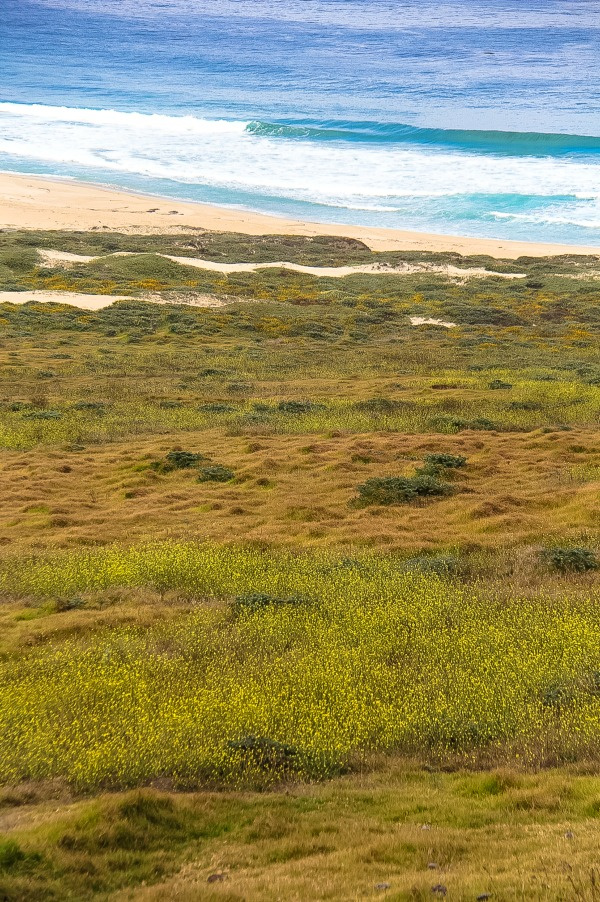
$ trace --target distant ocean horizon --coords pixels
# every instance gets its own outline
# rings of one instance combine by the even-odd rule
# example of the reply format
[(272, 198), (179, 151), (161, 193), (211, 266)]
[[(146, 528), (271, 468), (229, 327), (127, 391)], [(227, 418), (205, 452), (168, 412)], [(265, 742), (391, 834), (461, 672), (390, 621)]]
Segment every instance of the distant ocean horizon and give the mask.
[(65, 177), (181, 199), (232, 206), (320, 222), (345, 223), (461, 235), (600, 246), (600, 23), (597, 0), (406, 0), (136, 0), (3, 0), (0, 24), (0, 170)]

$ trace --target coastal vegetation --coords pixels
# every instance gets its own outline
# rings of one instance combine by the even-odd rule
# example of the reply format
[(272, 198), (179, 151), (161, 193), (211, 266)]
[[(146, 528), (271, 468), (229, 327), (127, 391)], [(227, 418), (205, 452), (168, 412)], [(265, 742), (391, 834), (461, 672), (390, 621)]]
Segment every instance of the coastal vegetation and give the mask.
[[(444, 254), (375, 254), (357, 241), (197, 233), (163, 236), (5, 231), (0, 234), (0, 291), (39, 289), (128, 295), (98, 312), (45, 303), (0, 304), (0, 623), (0, 898), (6, 899), (420, 899), (594, 899), (599, 878), (592, 864), (598, 839), (600, 703), (599, 614), (600, 356), (599, 261), (579, 256), (503, 261)], [(309, 266), (374, 265), (374, 272), (324, 277), (278, 268), (222, 274), (167, 260), (158, 253), (224, 262), (293, 262)], [(49, 262), (43, 250), (96, 257), (88, 262)], [(454, 324), (412, 324), (414, 315)]]

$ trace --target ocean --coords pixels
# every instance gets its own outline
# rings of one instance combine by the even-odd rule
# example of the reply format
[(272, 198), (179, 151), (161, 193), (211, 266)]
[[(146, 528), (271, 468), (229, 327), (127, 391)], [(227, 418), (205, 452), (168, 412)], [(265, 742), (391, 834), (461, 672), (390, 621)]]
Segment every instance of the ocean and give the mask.
[(0, 170), (68, 177), (177, 198), (234, 206), (316, 221), (359, 224), (451, 234), (600, 245), (600, 0), (185, 0), (184, 0), (0, 0)]

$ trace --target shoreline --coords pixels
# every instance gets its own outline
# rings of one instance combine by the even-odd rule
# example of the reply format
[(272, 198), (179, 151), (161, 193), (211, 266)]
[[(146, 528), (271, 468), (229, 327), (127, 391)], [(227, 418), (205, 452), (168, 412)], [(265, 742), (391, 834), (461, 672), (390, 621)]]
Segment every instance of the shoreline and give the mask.
[(351, 238), (362, 241), (374, 251), (401, 251), (454, 252), (465, 256), (486, 255), (502, 259), (516, 259), (521, 256), (539, 257), (572, 254), (600, 256), (600, 247), (596, 247), (443, 235), (392, 229), (300, 221), (273, 215), (137, 193), (73, 180), (0, 171), (0, 229), (88, 231), (117, 231), (142, 234), (180, 232), (190, 229), (236, 232), (255, 236), (273, 234), (311, 237), (328, 236)]

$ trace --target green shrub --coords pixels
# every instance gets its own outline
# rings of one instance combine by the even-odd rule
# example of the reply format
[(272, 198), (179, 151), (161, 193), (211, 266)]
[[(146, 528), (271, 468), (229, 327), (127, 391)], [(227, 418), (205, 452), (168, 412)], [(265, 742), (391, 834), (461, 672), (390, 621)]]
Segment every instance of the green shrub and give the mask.
[(450, 494), (453, 490), (451, 486), (429, 475), (418, 475), (414, 477), (375, 477), (358, 486), (359, 497), (355, 502), (359, 507), (373, 504), (386, 505), (405, 503), (413, 501), (420, 497), (443, 496)]
[(459, 417), (443, 416), (432, 420), (430, 424), (432, 428), (443, 430), (448, 429), (459, 431), (467, 430), (482, 431), (493, 431), (498, 429), (497, 424), (484, 417), (478, 417), (471, 420), (466, 420)]
[(454, 455), (442, 452), (426, 455), (424, 459), (425, 463), (434, 467), (442, 469), (457, 469), (465, 467), (467, 461), (466, 457), (459, 455)]
[(226, 744), (230, 750), (242, 759), (246, 766), (250, 766), (254, 769), (284, 772), (295, 769), (298, 763), (295, 759), (299, 758), (299, 752), (297, 748), (266, 737), (247, 735), (238, 740), (231, 740)]
[(100, 415), (104, 414), (106, 411), (105, 405), (101, 402), (80, 401), (73, 405), (73, 410), (82, 411), (99, 414)]
[(274, 608), (291, 605), (301, 604), (306, 600), (298, 596), (278, 597), (263, 593), (252, 593), (245, 595), (241, 595), (236, 598), (234, 607), (237, 613), (246, 612), (256, 612), (270, 607)]
[(211, 403), (207, 403), (199, 406), (198, 408), (199, 412), (214, 413), (226, 413), (233, 412), (235, 408), (231, 405), (225, 403), (219, 402), (215, 402)]
[(11, 247), (0, 250), (0, 265), (9, 269), (14, 273), (21, 274), (33, 269), (38, 264), (38, 252), (32, 248), (24, 248)]
[(208, 457), (200, 453), (190, 452), (179, 449), (175, 449), (167, 453), (163, 460), (155, 462), (151, 465), (151, 468), (161, 473), (168, 473), (178, 469), (186, 469), (197, 468), (201, 463), (209, 460)]
[(584, 547), (575, 547), (565, 548), (557, 547), (545, 550), (542, 554), (543, 559), (548, 563), (551, 568), (559, 572), (565, 573), (572, 572), (584, 572), (600, 568), (600, 562), (595, 552)]
[(278, 403), (277, 408), (279, 411), (284, 413), (299, 414), (308, 412), (314, 409), (317, 405), (310, 401), (284, 400)]
[(456, 556), (448, 555), (422, 555), (406, 559), (403, 563), (403, 569), (409, 572), (430, 573), (442, 576), (456, 573), (459, 568), (459, 561)]
[(513, 401), (508, 405), (508, 409), (511, 410), (538, 411), (543, 409), (543, 405), (539, 402), (528, 400), (522, 401)]
[(171, 450), (166, 456), (166, 463), (173, 469), (186, 469), (196, 467), (202, 462), (208, 459), (204, 454), (179, 450)]
[(204, 482), (230, 482), (235, 476), (234, 471), (227, 467), (220, 465), (214, 465), (201, 468), (199, 477), (199, 481)]
[(364, 400), (356, 403), (356, 409), (370, 413), (383, 415), (392, 414), (400, 409), (406, 403), (383, 397), (377, 397)]
[(61, 418), (63, 414), (59, 411), (51, 410), (41, 410), (37, 411), (33, 411), (23, 414), (23, 419), (50, 420), (56, 420)]

